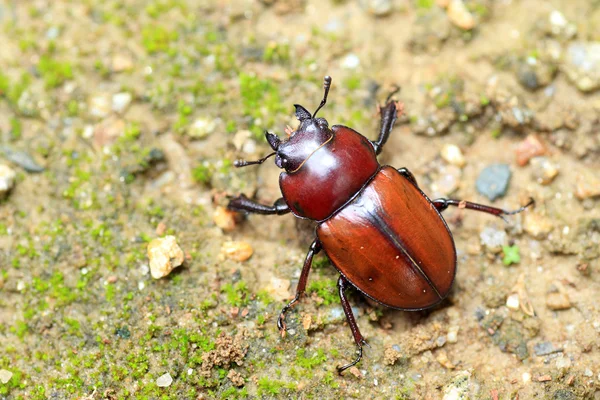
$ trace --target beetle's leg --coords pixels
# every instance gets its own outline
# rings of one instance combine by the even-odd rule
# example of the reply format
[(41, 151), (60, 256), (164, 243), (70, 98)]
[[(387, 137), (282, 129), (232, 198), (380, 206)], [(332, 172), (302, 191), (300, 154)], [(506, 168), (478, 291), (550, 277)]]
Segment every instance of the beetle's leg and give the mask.
[(367, 344), (359, 329), (353, 314), (351, 306), (345, 294), (345, 290), (349, 287), (348, 281), (342, 276), (339, 277), (338, 285), (339, 294), (342, 306), (349, 325), (351, 329), (357, 348), (357, 356), (355, 360), (350, 363), (340, 367), (337, 367), (338, 374), (342, 375), (342, 372), (358, 363), (362, 357), (362, 346)]
[(504, 217), (506, 215), (511, 215), (519, 213), (523, 211), (527, 208), (535, 203), (534, 199), (530, 198), (529, 202), (525, 205), (516, 210), (509, 211), (494, 207), (486, 205), (464, 201), (449, 199), (440, 198), (432, 201), (435, 207), (441, 212), (450, 206), (455, 206), (462, 208), (483, 212), (497, 216), (501, 218), (506, 221)]
[(403, 113), (403, 104), (391, 100), (392, 95), (399, 91), (399, 87), (388, 96), (385, 106), (379, 108), (381, 116), (381, 125), (378, 139), (372, 143), (376, 154), (380, 154), (381, 150), (388, 139), (397, 118), (398, 112)]
[(309, 273), (312, 263), (313, 256), (318, 253), (322, 247), (317, 238), (311, 245), (307, 254), (300, 276), (296, 291), (295, 297), (282, 309), (278, 320), (277, 325), (283, 337), (285, 334), (286, 327), (285, 316), (286, 312), (297, 303), (305, 291)]
[(399, 168), (397, 171), (403, 176), (413, 183), (414, 185), (418, 187), (418, 185), (416, 179), (412, 173), (406, 168), (402, 167), (404, 168)]
[(240, 196), (231, 199), (227, 207), (229, 209), (235, 211), (243, 211), (253, 213), (269, 215), (274, 214), (281, 215), (290, 212), (290, 210), (288, 206), (282, 198), (278, 199), (272, 206), (264, 205), (248, 199), (245, 195), (241, 194)]

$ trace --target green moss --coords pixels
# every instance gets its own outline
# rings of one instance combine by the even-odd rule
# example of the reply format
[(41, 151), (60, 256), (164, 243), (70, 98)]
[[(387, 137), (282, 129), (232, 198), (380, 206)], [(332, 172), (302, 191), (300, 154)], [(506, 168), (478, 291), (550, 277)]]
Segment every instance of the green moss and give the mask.
[(286, 382), (272, 379), (272, 377), (268, 377), (264, 376), (266, 377), (261, 377), (258, 381), (258, 395), (278, 395), (283, 388), (294, 390), (297, 388), (296, 384), (292, 382)]
[(226, 294), (226, 300), (229, 305), (239, 307), (247, 305), (249, 301), (247, 285), (244, 281), (239, 281), (234, 285), (230, 283), (225, 284), (221, 288), (221, 292)]
[(336, 287), (336, 282), (332, 279), (324, 279), (322, 280), (313, 280), (309, 285), (307, 291), (310, 293), (315, 292), (319, 297), (323, 299), (323, 304), (328, 305), (339, 301), (337, 292)]
[(266, 46), (264, 50), (263, 57), (263, 61), (271, 63), (287, 63), (290, 59), (290, 47), (288, 43), (269, 42)]
[(295, 363), (299, 366), (303, 368), (311, 370), (317, 366), (321, 365), (325, 362), (327, 358), (324, 351), (322, 349), (318, 349), (316, 353), (309, 357), (306, 356), (306, 349), (302, 348), (297, 350)]
[(361, 86), (362, 81), (360, 75), (356, 74), (354, 74), (344, 79), (343, 84), (348, 90), (356, 90), (360, 88)]
[(10, 120), (10, 136), (12, 140), (17, 140), (21, 138), (22, 134), (22, 125), (21, 120), (15, 117), (11, 117)]
[(521, 259), (520, 256), (520, 250), (518, 246), (516, 245), (512, 245), (514, 246), (504, 246), (502, 247), (503, 253), (503, 264), (507, 266), (514, 264), (519, 263)]
[(47, 55), (41, 57), (37, 67), (44, 81), (47, 88), (55, 88), (63, 84), (65, 81), (73, 78), (73, 68), (71, 64), (72, 63), (56, 61)]
[(144, 47), (149, 54), (159, 53), (168, 50), (172, 42), (177, 40), (179, 36), (178, 32), (171, 31), (160, 25), (153, 24), (142, 28), (142, 43)]
[(192, 173), (193, 178), (197, 183), (207, 184), (210, 182), (212, 175), (212, 168), (210, 164), (205, 162), (193, 168)]
[(435, 0), (416, 0), (415, 3), (416, 7), (420, 9), (428, 10), (432, 8), (435, 4)]

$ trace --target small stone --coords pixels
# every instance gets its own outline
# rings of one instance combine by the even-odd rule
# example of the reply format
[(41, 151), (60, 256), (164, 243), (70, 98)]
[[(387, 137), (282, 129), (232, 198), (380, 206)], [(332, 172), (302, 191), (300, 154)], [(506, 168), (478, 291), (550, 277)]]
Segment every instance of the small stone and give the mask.
[(564, 356), (560, 357), (557, 357), (555, 364), (557, 369), (567, 369), (571, 367), (571, 361), (568, 356)]
[(16, 173), (13, 169), (6, 165), (0, 164), (0, 199), (7, 197), (8, 193), (12, 190), (15, 184)]
[(45, 168), (41, 166), (34, 160), (32, 156), (25, 152), (21, 151), (15, 149), (10, 146), (4, 145), (0, 145), (0, 152), (11, 162), (23, 168), (26, 172), (35, 173), (43, 172)]
[(530, 164), (532, 168), (531, 178), (543, 185), (547, 185), (551, 183), (558, 174), (559, 172), (559, 166), (555, 163), (551, 161), (546, 157), (535, 157), (530, 160)]
[(457, 337), (459, 329), (459, 326), (454, 325), (449, 327), (447, 335), (447, 339), (448, 343), (457, 343)]
[(476, 26), (476, 22), (474, 17), (469, 11), (462, 0), (451, 0), (447, 8), (447, 14), (450, 21), (456, 26), (464, 30), (471, 30)]
[(269, 282), (266, 288), (267, 292), (277, 301), (281, 301), (285, 300), (289, 298), (289, 290), (291, 283), (289, 279), (281, 279), (276, 277), (272, 277)]
[(519, 143), (515, 151), (516, 155), (516, 159), (519, 166), (525, 166), (529, 161), (532, 157), (545, 155), (547, 151), (546, 146), (543, 144), (538, 136), (533, 134), (529, 134), (526, 139)]
[(243, 377), (240, 373), (232, 369), (228, 373), (227, 377), (232, 383), (235, 387), (240, 387), (244, 386), (245, 382), (244, 378)]
[(460, 148), (458, 146), (451, 144), (445, 144), (442, 148), (441, 153), (441, 157), (447, 162), (452, 165), (462, 168), (466, 163), (465, 159)]
[(393, 365), (399, 360), (403, 357), (403, 356), (398, 345), (393, 345), (391, 346), (386, 346), (385, 350), (384, 351), (384, 364), (389, 365)]
[(89, 101), (89, 106), (90, 114), (94, 117), (100, 118), (104, 118), (110, 114), (111, 110), (111, 98), (107, 95), (103, 94), (101, 95), (96, 95), (92, 97)]
[(355, 366), (354, 366), (350, 368), (349, 367), (348, 372), (358, 379), (363, 379), (364, 377), (363, 373)]
[(362, 8), (367, 12), (377, 17), (381, 17), (386, 16), (392, 13), (393, 9), (393, 4), (391, 0), (360, 0), (359, 3)]
[(462, 172), (459, 167), (452, 165), (442, 165), (439, 169), (437, 178), (431, 183), (430, 187), (434, 197), (448, 197), (455, 192), (458, 188)]
[(133, 68), (133, 62), (131, 57), (127, 55), (123, 54), (116, 54), (112, 57), (111, 64), (112, 70), (117, 73), (129, 70)]
[(236, 222), (236, 213), (224, 207), (219, 206), (215, 210), (213, 214), (213, 221), (216, 225), (218, 227), (227, 232), (235, 230)]
[(181, 265), (184, 260), (184, 253), (177, 243), (175, 236), (165, 236), (165, 237), (152, 240), (148, 245), (147, 251), (149, 259), (151, 275), (155, 279), (159, 279), (168, 275), (175, 268)]
[(528, 212), (524, 217), (523, 228), (527, 233), (537, 239), (544, 239), (551, 232), (554, 227), (552, 220), (538, 213), (534, 212)]
[(493, 253), (499, 253), (502, 249), (502, 247), (507, 245), (508, 241), (506, 233), (504, 230), (499, 230), (495, 228), (491, 227), (485, 227), (480, 234), (481, 244)]
[(519, 310), (520, 305), (519, 301), (519, 297), (516, 293), (508, 296), (506, 302), (506, 306), (510, 309), (515, 310)]
[(13, 375), (13, 373), (12, 372), (5, 369), (0, 369), (0, 382), (3, 384), (7, 384)]
[(552, 377), (549, 375), (543, 375), (537, 378), (538, 383), (539, 382), (545, 382), (552, 381)]
[(567, 292), (561, 282), (555, 281), (552, 286), (546, 297), (546, 304), (549, 309), (554, 310), (565, 310), (571, 308), (572, 304), (571, 303)]
[(600, 177), (596, 174), (594, 174), (589, 171), (579, 173), (576, 177), (576, 187), (575, 194), (578, 199), (582, 200), (595, 197), (600, 196)]
[(562, 69), (570, 80), (574, 83), (579, 90), (585, 92), (590, 92), (600, 88), (600, 42), (588, 42), (578, 41), (570, 44), (567, 49), (566, 54), (565, 61), (562, 65)]
[(253, 253), (253, 249), (249, 243), (238, 241), (224, 242), (220, 251), (228, 258), (237, 261), (242, 262), (247, 260), (251, 257)]
[(471, 372), (465, 370), (458, 373), (454, 376), (452, 380), (444, 389), (444, 393), (443, 400), (458, 400), (470, 398), (469, 394), (471, 383)]
[(554, 63), (544, 59), (535, 58), (535, 57), (528, 56), (518, 59), (516, 67), (516, 73), (519, 81), (526, 89), (535, 90), (550, 84), (554, 78), (557, 69)]
[[(578, 396), (572, 391), (567, 389), (558, 389), (553, 393), (552, 398), (552, 400), (577, 400)], [(574, 375), (570, 375), (572, 376), (568, 379), (574, 379)], [(569, 381), (566, 381), (569, 385), (573, 383), (568, 383)]]
[(352, 54), (348, 54), (342, 61), (342, 65), (341, 63), (342, 68), (349, 69), (355, 69), (360, 65), (360, 61), (359, 57), (355, 54), (351, 53)]
[(557, 348), (550, 342), (541, 342), (534, 345), (534, 351), (537, 356), (543, 356), (559, 352), (563, 352), (561, 348)]
[(452, 363), (448, 357), (447, 353), (445, 351), (441, 350), (442, 351), (438, 351), (436, 358), (437, 361), (444, 367), (448, 369), (454, 369), (455, 365)]
[(205, 138), (209, 135), (214, 131), (216, 127), (216, 123), (214, 120), (207, 118), (199, 118), (194, 121), (190, 127), (187, 132), (188, 136), (195, 139), (201, 139)]
[(133, 98), (132, 94), (127, 92), (123, 92), (121, 93), (117, 93), (112, 96), (112, 110), (120, 114), (124, 113), (129, 106)]
[(166, 373), (158, 378), (157, 377), (156, 383), (158, 387), (168, 387), (172, 384), (173, 380), (173, 379), (169, 373)]
[(511, 176), (511, 172), (508, 165), (504, 164), (492, 164), (482, 170), (477, 179), (476, 184), (477, 191), (488, 198), (492, 201), (505, 195), (507, 191)]

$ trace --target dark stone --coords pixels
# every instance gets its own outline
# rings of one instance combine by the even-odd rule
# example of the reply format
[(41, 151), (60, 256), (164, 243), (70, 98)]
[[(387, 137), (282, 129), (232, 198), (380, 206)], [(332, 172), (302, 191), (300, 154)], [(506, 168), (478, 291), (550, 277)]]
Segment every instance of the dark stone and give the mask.
[(505, 164), (492, 164), (482, 170), (477, 179), (476, 186), (477, 191), (488, 198), (492, 201), (505, 195), (507, 191), (511, 176), (511, 172), (509, 166)]

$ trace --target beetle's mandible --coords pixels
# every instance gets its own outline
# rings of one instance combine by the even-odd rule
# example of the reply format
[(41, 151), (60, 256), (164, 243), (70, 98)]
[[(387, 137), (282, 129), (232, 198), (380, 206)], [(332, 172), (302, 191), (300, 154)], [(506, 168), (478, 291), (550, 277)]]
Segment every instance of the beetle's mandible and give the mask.
[(513, 212), (485, 205), (445, 198), (430, 200), (420, 189), (414, 176), (405, 168), (396, 169), (390, 166), (381, 166), (377, 159), (392, 130), (398, 113), (402, 113), (402, 105), (388, 97), (384, 106), (380, 107), (381, 127), (377, 140), (371, 141), (351, 128), (339, 125), (330, 126), (324, 118), (317, 118), (316, 114), (326, 103), (332, 79), (327, 75), (324, 80), (324, 96), (317, 110), (312, 114), (300, 105), (295, 105), (295, 114), (301, 125), (284, 140), (272, 133), (266, 132), (266, 139), (274, 152), (257, 161), (235, 161), (236, 167), (263, 163), (268, 157), (275, 156), (275, 164), (284, 170), (280, 175), (279, 184), (283, 196), (272, 205), (266, 205), (255, 202), (243, 195), (231, 199), (227, 207), (231, 210), (262, 214), (285, 214), (291, 212), (298, 217), (317, 221), (316, 237), (310, 247), (303, 266), (294, 298), (283, 308), (278, 320), (278, 327), (283, 335), (286, 329), (285, 314), (298, 301), (305, 291), (313, 256), (323, 250), (340, 274), (338, 285), (340, 300), (357, 347), (357, 357), (351, 362), (338, 368), (339, 373), (357, 364), (362, 356), (362, 349), (366, 342), (357, 325), (345, 293), (347, 288), (354, 287), (370, 298), (388, 307), (403, 310), (420, 310), (432, 307), (441, 302), (449, 293), (455, 276), (457, 256), (452, 235), (441, 214), (449, 205), (484, 212), (500, 217), (521, 212), (533, 203), (533, 199), (526, 205)]

